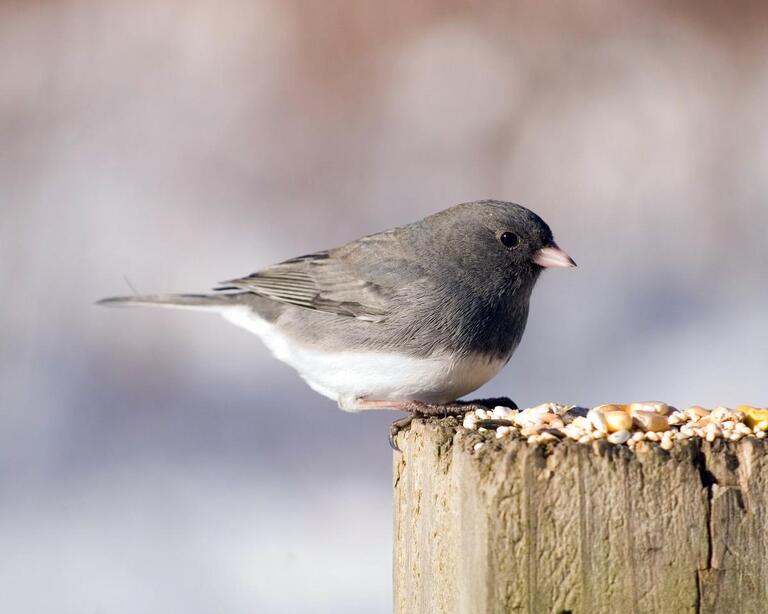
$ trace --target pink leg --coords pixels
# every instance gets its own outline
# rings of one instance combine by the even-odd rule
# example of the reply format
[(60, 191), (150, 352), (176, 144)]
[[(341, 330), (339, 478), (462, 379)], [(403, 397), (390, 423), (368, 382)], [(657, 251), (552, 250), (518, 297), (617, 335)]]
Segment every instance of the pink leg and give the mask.
[(379, 410), (388, 409), (404, 411), (423, 416), (440, 416), (444, 417), (452, 415), (459, 415), (465, 413), (469, 408), (464, 404), (453, 403), (443, 404), (432, 404), (414, 400), (400, 400), (396, 401), (388, 400), (380, 400), (360, 399), (355, 404), (356, 409), (363, 410)]
[(409, 402), (407, 401), (390, 401), (378, 400), (360, 399), (354, 402), (355, 409), (360, 410), (399, 410), (406, 411), (406, 407)]

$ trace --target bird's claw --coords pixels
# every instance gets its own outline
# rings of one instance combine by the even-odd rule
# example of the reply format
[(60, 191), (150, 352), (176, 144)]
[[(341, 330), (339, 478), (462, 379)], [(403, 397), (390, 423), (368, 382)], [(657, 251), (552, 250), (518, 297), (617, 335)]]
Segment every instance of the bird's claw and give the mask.
[(397, 443), (397, 436), (399, 432), (410, 425), (415, 415), (411, 414), (392, 422), (390, 426), (389, 431), (389, 444), (392, 449), (397, 452), (402, 452)]

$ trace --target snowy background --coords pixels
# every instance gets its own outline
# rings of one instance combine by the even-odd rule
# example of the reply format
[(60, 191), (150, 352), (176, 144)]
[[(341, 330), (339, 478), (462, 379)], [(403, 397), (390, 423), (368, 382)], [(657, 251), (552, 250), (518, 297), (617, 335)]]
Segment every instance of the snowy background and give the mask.
[(478, 395), (506, 394), (525, 406), (549, 400), (586, 404), (657, 397), (678, 404), (767, 404), (768, 124), (768, 9), (765, 3), (509, 2), (300, 0), (152, 0), (0, 0), (0, 590), (4, 611), (20, 614), (274, 612), (383, 613), (391, 610), (391, 453), (385, 440), (390, 414), (346, 415), (308, 389), (290, 369), (272, 359), (257, 339), (211, 315), (166, 311), (109, 311), (91, 305), (99, 297), (130, 292), (125, 278), (141, 292), (197, 291), (280, 260), (413, 220), (461, 201), (492, 197), (522, 202), (542, 215), (580, 268), (546, 273), (536, 290), (527, 335), (509, 366)]

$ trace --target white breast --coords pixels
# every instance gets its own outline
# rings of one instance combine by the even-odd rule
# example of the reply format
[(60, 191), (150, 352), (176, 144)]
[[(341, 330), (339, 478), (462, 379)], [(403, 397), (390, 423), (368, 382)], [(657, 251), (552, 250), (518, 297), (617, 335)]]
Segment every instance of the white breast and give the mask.
[(277, 358), (295, 368), (314, 390), (338, 402), (342, 409), (354, 411), (358, 399), (383, 400), (414, 400), (432, 403), (442, 403), (454, 400), (478, 388), (492, 378), (506, 364), (504, 359), (489, 360), (479, 355), (454, 359), (449, 354), (420, 358), (393, 353), (348, 351), (328, 352), (297, 344), (248, 308), (240, 307), (226, 309), (222, 314), (227, 320), (258, 335)]

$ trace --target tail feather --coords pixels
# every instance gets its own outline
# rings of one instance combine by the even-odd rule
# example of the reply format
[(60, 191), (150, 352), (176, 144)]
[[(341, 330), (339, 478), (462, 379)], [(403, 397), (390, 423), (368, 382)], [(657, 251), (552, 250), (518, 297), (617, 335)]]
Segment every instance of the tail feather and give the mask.
[(97, 301), (97, 305), (116, 307), (145, 306), (154, 306), (180, 309), (215, 310), (236, 304), (236, 294), (209, 295), (205, 294), (163, 294), (157, 295), (124, 296), (107, 298)]

